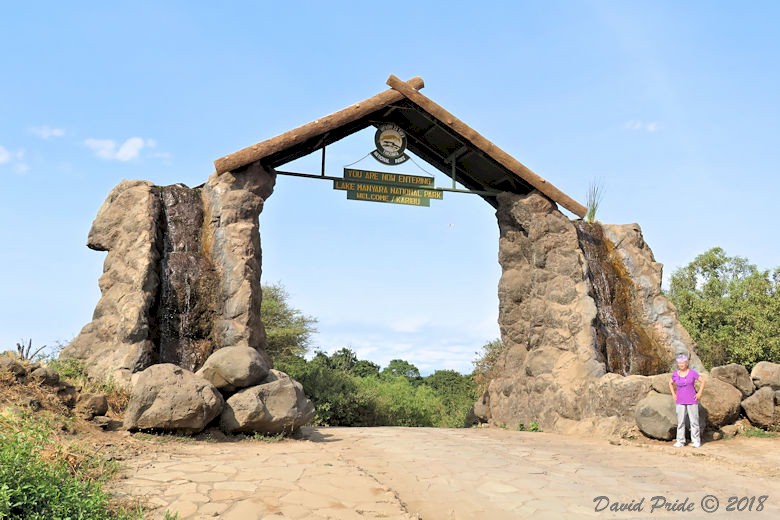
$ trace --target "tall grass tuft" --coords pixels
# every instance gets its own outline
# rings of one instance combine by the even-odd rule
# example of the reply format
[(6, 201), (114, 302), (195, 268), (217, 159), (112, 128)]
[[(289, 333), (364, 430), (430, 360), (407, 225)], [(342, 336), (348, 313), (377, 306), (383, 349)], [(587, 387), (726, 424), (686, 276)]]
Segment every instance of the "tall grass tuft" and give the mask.
[(600, 204), (603, 196), (603, 185), (600, 180), (594, 180), (589, 185), (587, 195), (587, 209), (585, 217), (585, 222), (594, 222)]

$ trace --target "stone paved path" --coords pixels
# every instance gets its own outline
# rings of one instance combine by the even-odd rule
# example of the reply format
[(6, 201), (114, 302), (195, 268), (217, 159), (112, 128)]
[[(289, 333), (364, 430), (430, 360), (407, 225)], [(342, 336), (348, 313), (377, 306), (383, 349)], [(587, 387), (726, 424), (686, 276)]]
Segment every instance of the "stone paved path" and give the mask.
[[(229, 443), (167, 443), (126, 461), (125, 479), (116, 482), (116, 491), (136, 497), (145, 497), (156, 509), (152, 518), (162, 518), (165, 511), (177, 512), (180, 519), (219, 518), (229, 520), (277, 519), (438, 519), (605, 518), (780, 518), (780, 439), (736, 439), (705, 444), (699, 451), (689, 447), (678, 449), (662, 443), (612, 444), (605, 440), (493, 429), (321, 428), (307, 431), (307, 440), (291, 440), (275, 443), (248, 441)], [(640, 504), (642, 511), (596, 511), (595, 497), (606, 496), (599, 504)], [(667, 505), (692, 508), (689, 512), (655, 508), (660, 502), (665, 498)], [(726, 512), (731, 497), (748, 497), (733, 505), (745, 510)], [(707, 514), (701, 507), (714, 505), (710, 494), (719, 501), (717, 512)]]

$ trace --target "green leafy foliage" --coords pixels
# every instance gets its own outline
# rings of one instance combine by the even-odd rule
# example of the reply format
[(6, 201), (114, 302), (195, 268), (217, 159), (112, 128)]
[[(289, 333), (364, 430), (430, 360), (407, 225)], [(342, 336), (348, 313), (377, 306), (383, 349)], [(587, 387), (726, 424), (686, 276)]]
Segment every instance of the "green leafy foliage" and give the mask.
[(472, 362), (474, 366), (473, 379), (476, 384), (479, 395), (483, 394), (487, 387), (491, 379), (495, 378), (498, 373), (498, 361), (505, 348), (504, 345), (500, 339), (495, 339), (483, 345), (481, 352), (474, 353), (479, 357)]
[(301, 358), (292, 360), (285, 358), (277, 362), (277, 367), (301, 383), (307, 396), (312, 400), (316, 408), (315, 424), (351, 426), (365, 426), (363, 416), (371, 416), (370, 403), (363, 402), (362, 396), (358, 395), (356, 382), (348, 372), (331, 368), (327, 354), (319, 352), (311, 361), (307, 362)]
[(361, 377), (375, 377), (379, 376), (380, 370), (380, 366), (377, 364), (367, 360), (358, 360), (353, 367), (351, 371), (353, 375)]
[(86, 365), (84, 361), (72, 358), (57, 358), (49, 362), (49, 367), (58, 372), (61, 378), (70, 381), (77, 385), (82, 385), (88, 383), (88, 378), (86, 369)]
[(418, 368), (412, 364), (404, 360), (398, 359), (392, 359), (389, 363), (380, 373), (381, 376), (390, 378), (403, 377), (411, 381), (419, 381), (422, 379)]
[(518, 431), (538, 432), (542, 432), (541, 426), (537, 422), (533, 421), (526, 426), (523, 422), (519, 422), (516, 429)]
[(350, 348), (344, 347), (331, 354), (319, 351), (308, 362), (304, 356), (308, 349), (316, 320), (289, 306), (287, 293), (281, 285), (263, 286), (262, 314), (267, 336), (267, 351), (274, 361), (275, 367), (301, 383), (307, 396), (312, 400), (316, 407), (315, 424), (338, 426), (378, 426), (382, 425), (459, 427), (465, 426), (467, 414), (477, 397), (476, 387), (471, 378), (450, 370), (441, 370), (423, 379), (417, 366), (401, 359), (393, 359), (383, 370), (374, 362), (359, 359)]
[(0, 518), (22, 518), (34, 520), (66, 520), (70, 519), (95, 520), (137, 518), (124, 512), (113, 512), (110, 507), (108, 497), (101, 489), (101, 484), (108, 473), (104, 471), (95, 471), (96, 467), (88, 461), (77, 462), (79, 458), (68, 452), (52, 438), (52, 426), (41, 419), (5, 412), (0, 415)]
[(306, 393), (316, 406), (315, 423), (337, 426), (415, 426), (464, 427), (467, 413), (476, 398), (476, 390), (471, 378), (452, 371), (438, 371), (424, 379), (414, 365), (403, 360), (393, 360), (381, 373), (378, 365), (358, 358), (349, 348), (343, 348), (329, 356), (323, 352), (317, 352), (309, 362), (299, 356), (283, 358), (277, 361), (277, 367), (302, 383)]
[(356, 355), (350, 348), (342, 348), (334, 353), (329, 357), (326, 356), (328, 366), (333, 369), (344, 372), (351, 373), (355, 366), (358, 360)]
[(438, 370), (423, 379), (423, 384), (432, 388), (439, 397), (448, 413), (440, 421), (451, 427), (462, 426), (463, 419), (469, 412), (479, 396), (478, 388), (471, 375), (463, 375), (454, 370)]
[(754, 426), (750, 426), (743, 431), (742, 434), (747, 437), (770, 438), (774, 438), (778, 436), (778, 434), (774, 432), (767, 431), (760, 428)]
[[(371, 426), (412, 426), (423, 427), (444, 426), (442, 419), (446, 412), (443, 402), (433, 389), (425, 385), (415, 385), (408, 379), (404, 377), (395, 377), (391, 378), (357, 378), (358, 395), (362, 396), (363, 400), (372, 404)], [(463, 426), (464, 419), (461, 419), (459, 426)]]
[(728, 257), (722, 248), (715, 247), (698, 256), (688, 265), (675, 271), (671, 277), (669, 297), (678, 309), (680, 320), (697, 344), (697, 352), (707, 368), (730, 363), (744, 364), (749, 370), (758, 362), (764, 360), (780, 363), (780, 267), (773, 271), (761, 270), (742, 257)]
[(266, 351), (273, 360), (278, 357), (299, 356), (303, 355), (309, 350), (312, 334), (316, 332), (314, 325), (318, 322), (316, 318), (302, 314), (300, 310), (291, 307), (288, 302), (289, 296), (284, 287), (279, 283), (272, 285), (266, 285), (262, 287), (263, 295), (261, 306), (261, 314), (266, 333)]

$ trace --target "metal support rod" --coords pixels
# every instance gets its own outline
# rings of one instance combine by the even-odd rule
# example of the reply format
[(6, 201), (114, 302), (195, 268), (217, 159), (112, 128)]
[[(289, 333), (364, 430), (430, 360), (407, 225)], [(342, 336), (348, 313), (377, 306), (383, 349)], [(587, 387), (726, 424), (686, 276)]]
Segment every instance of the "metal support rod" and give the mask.
[(456, 179), (457, 173), (456, 166), (456, 162), (455, 158), (453, 158), (451, 164), (452, 170), (451, 168), (452, 174), (451, 173), (452, 183), (452, 188), (455, 189), (456, 187)]
[(325, 153), (326, 146), (323, 146), (322, 149), (321, 171), (321, 176), (324, 177), (325, 175)]

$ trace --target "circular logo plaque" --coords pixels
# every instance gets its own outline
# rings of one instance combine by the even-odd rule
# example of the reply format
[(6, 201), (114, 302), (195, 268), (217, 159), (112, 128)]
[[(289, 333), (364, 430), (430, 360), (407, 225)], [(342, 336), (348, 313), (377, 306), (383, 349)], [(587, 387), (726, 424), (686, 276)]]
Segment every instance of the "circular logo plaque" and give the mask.
[(370, 153), (375, 159), (384, 164), (394, 165), (403, 163), (410, 158), (405, 153), (407, 141), (405, 132), (397, 125), (391, 123), (387, 123), (378, 127), (374, 137), (376, 149)]

